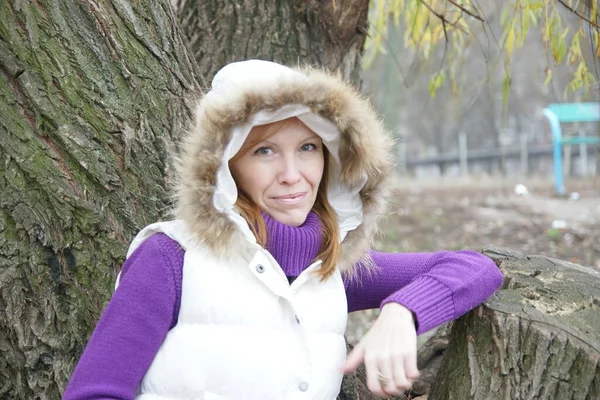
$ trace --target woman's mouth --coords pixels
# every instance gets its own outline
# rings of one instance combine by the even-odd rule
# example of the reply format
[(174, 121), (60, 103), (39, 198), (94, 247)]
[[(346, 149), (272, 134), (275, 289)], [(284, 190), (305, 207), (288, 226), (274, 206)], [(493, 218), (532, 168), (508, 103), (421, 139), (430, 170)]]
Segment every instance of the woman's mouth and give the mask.
[(299, 193), (294, 193), (292, 194), (274, 197), (272, 198), (276, 201), (284, 203), (294, 203), (302, 201), (306, 196), (307, 192), (297, 192)]

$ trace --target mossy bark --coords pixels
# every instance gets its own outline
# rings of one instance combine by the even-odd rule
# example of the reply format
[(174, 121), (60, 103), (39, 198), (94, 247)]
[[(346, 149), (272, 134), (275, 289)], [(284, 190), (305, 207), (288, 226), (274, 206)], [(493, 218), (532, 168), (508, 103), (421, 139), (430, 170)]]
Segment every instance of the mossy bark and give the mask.
[[(340, 70), (344, 76), (358, 82), (360, 54), (364, 43), (368, 4), (366, 0), (348, 2), (343, 6), (330, 1), (260, 2), (197, 2), (198, 14), (178, 13), (193, 42), (186, 47), (169, 0), (36, 1), (10, 0), (0, 3), (0, 371), (0, 398), (58, 399), (109, 296), (130, 239), (142, 226), (161, 218), (169, 206), (167, 190), (170, 173), (170, 155), (181, 132), (188, 125), (196, 96), (218, 68), (227, 62), (251, 57), (271, 59), (287, 63), (301, 62)], [(187, 48), (195, 48), (193, 57)]]
[(495, 259), (505, 276), (504, 286), (485, 304), (461, 318), (454, 324), (444, 361), (429, 395), (429, 400), (502, 399), (570, 399), (593, 400), (600, 398), (600, 274), (595, 270), (566, 262), (537, 256), (519, 257), (503, 252), (489, 250), (485, 253)]
[(170, 147), (189, 117), (192, 98), (198, 87), (195, 64), (184, 45), (175, 21), (176, 17), (169, 2), (156, 0), (134, 1), (7, 0), (0, 3), (0, 381), (0, 399), (58, 399), (100, 313), (110, 295), (128, 243), (134, 233), (147, 223), (157, 220), (168, 205), (166, 190)]
[(368, 24), (368, 0), (335, 1), (299, 0), (229, 0), (221, 1), (179, 0), (177, 6), (182, 28), (199, 65), (205, 87), (210, 85), (210, 81), (219, 68), (229, 62), (253, 58), (270, 60), (289, 65), (306, 64), (325, 67), (332, 71), (338, 71), (347, 79), (358, 85), (360, 78), (361, 60)]

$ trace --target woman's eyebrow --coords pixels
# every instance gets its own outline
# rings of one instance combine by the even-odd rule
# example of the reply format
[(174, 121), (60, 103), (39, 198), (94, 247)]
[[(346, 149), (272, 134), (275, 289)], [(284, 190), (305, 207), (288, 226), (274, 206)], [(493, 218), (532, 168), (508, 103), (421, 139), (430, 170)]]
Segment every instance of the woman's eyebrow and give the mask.
[(264, 140), (259, 141), (252, 145), (252, 147), (262, 146), (269, 145), (276, 145), (278, 144), (267, 139), (266, 139)]
[(319, 140), (323, 140), (322, 139), (319, 135), (315, 134), (306, 134), (299, 140), (300, 142), (313, 139)]

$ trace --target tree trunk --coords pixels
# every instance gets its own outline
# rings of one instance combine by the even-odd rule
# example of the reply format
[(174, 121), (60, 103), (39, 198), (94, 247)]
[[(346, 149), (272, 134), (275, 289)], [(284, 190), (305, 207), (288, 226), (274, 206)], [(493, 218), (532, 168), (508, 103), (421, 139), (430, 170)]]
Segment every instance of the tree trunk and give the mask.
[(30, 1), (13, 0), (0, 2), (0, 213), (0, 399), (58, 399), (104, 305), (112, 292), (116, 274), (124, 258), (127, 244), (141, 227), (160, 218), (168, 204), (165, 177), (169, 163), (168, 150), (190, 115), (191, 96), (198, 88), (194, 63), (182, 41), (170, 3), (158, 0), (132, 1)]
[[(506, 251), (488, 250), (484, 253), (495, 260), (505, 275), (504, 287), (483, 305), (450, 324), (449, 341), (444, 328), (419, 349), (418, 359), (421, 376), (415, 383), (411, 391), (393, 399), (464, 400), (577, 399), (596, 400), (600, 395), (600, 273), (590, 268), (539, 256), (518, 257)], [(363, 400), (378, 399), (366, 388), (364, 365), (357, 372), (346, 377), (339, 400)]]
[(496, 260), (505, 276), (504, 287), (484, 305), (460, 319), (454, 324), (443, 363), (429, 395), (429, 400), (502, 399), (571, 399), (594, 400), (600, 398), (600, 273), (592, 269), (565, 262), (537, 256), (516, 257), (508, 253), (489, 250), (485, 253)]
[(168, 0), (36, 1), (11, 0), (0, 3), (0, 153), (2, 165), (0, 172), (0, 343), (0, 398), (58, 399), (111, 292), (129, 241), (140, 228), (161, 218), (169, 205), (167, 191), (171, 150), (181, 128), (187, 126), (200, 83), (206, 84), (219, 67), (227, 62), (255, 56), (292, 64), (301, 62), (340, 70), (343, 75), (358, 82), (368, 5), (366, 0), (346, 2), (281, 1), (273, 5), (262, 2), (201, 2), (195, 14), (180, 10), (199, 64), (187, 51)]
[(333, 71), (339, 70), (343, 76), (356, 84), (360, 82), (361, 58), (368, 25), (368, 0), (325, 1), (305, 0), (264, 0), (222, 1), (178, 0), (177, 8), (181, 25), (200, 68), (204, 86), (208, 87), (213, 76), (221, 67), (229, 62), (253, 58), (265, 59), (291, 65), (306, 64), (325, 67)]

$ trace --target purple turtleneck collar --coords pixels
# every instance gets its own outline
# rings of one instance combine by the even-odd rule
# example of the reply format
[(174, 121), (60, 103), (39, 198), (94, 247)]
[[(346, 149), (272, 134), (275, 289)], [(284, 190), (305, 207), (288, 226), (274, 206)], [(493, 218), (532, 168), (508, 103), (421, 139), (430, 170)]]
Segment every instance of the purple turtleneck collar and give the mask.
[(267, 214), (263, 212), (262, 214), (267, 228), (267, 244), (266, 248), (272, 255), (279, 264), (288, 277), (296, 277), (314, 261), (319, 253), (322, 240), (322, 235), (321, 224), (318, 216), (313, 212), (309, 213), (304, 223), (298, 227), (286, 225), (275, 220)]

